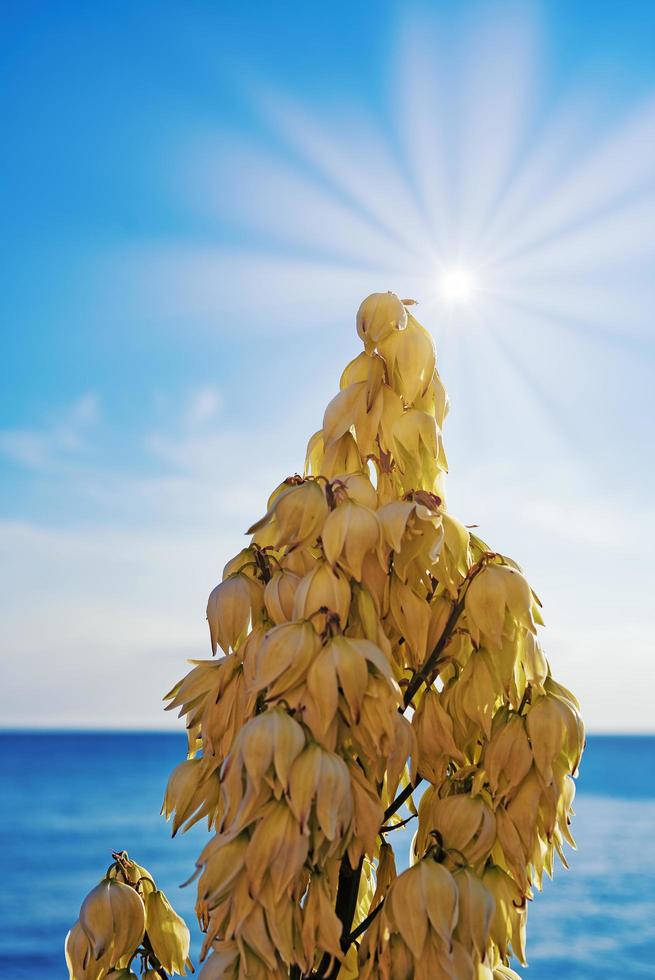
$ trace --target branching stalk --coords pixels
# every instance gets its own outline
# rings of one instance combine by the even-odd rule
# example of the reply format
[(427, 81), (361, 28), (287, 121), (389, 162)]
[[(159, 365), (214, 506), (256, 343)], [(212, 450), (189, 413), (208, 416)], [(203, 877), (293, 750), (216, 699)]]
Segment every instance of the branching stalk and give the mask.
[[(341, 865), (336, 907), (336, 912), (342, 924), (341, 948), (344, 953), (356, 938), (363, 934), (380, 910), (384, 900), (363, 920), (355, 930), (351, 930), (359, 887), (362, 863), (354, 872), (345, 856)], [(469, 569), (457, 600), (448, 618), (442, 635), (422, 667), (410, 680), (404, 695), (404, 711), (408, 708), (423, 683), (428, 683), (443, 651), (450, 640), (464, 608), (466, 592), (472, 580), (487, 563), (487, 555)], [(385, 811), (381, 831), (385, 832), (395, 827), (385, 827), (387, 820), (398, 811), (423, 780), (420, 776), (413, 782), (407, 785)], [(314, 976), (318, 980), (336, 980), (341, 964), (335, 964), (329, 974), (330, 956), (324, 956)], [(401, 826), (408, 821), (403, 821)]]

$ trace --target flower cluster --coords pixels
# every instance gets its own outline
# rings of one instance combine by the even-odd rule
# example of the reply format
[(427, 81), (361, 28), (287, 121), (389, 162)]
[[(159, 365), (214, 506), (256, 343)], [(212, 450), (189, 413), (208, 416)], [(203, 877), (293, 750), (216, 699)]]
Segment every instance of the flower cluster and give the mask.
[(81, 906), (79, 918), (66, 937), (65, 950), (70, 980), (137, 980), (139, 975), (152, 980), (164, 980), (170, 974), (186, 975), (186, 968), (193, 969), (189, 955), (190, 933), (183, 920), (175, 911), (148, 871), (131, 860), (126, 851), (113, 853), (114, 861), (101, 881), (86, 897)]
[[(190, 754), (171, 775), (163, 809), (175, 832), (205, 818), (214, 833), (198, 860), (197, 914), (205, 934), (203, 980), (288, 977), (510, 979), (509, 955), (524, 961), (526, 904), (568, 840), (573, 781), (585, 738), (574, 696), (554, 680), (537, 638), (541, 605), (517, 565), (488, 546), (446, 511), (444, 501), (445, 456), (440, 435), (449, 404), (436, 367), (433, 340), (411, 313), (411, 304), (390, 293), (369, 296), (360, 307), (356, 326), (365, 348), (344, 370), (339, 392), (325, 410), (322, 429), (309, 440), (305, 473), (289, 477), (272, 492), (265, 515), (250, 528), (250, 544), (228, 563), (206, 606), (212, 649), (221, 658), (197, 662), (166, 698), (186, 719)], [(388, 835), (417, 817), (409, 869), (397, 875)], [(415, 809), (411, 794), (422, 783), (428, 784)]]

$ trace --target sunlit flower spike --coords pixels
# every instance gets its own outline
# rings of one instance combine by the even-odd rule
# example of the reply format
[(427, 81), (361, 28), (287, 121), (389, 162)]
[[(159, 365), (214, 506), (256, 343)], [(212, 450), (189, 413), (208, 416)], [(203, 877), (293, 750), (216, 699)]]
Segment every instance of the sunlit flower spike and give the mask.
[[(384, 980), (509, 980), (511, 955), (524, 963), (527, 904), (568, 842), (573, 783), (585, 739), (574, 696), (554, 680), (539, 642), (540, 603), (517, 564), (495, 551), (449, 514), (444, 501), (446, 462), (441, 433), (448, 407), (431, 336), (413, 315), (414, 304), (389, 292), (368, 296), (357, 313), (357, 331), (365, 349), (344, 368), (338, 393), (325, 410), (322, 428), (309, 439), (305, 474), (289, 476), (273, 491), (263, 516), (250, 527), (250, 544), (228, 564), (206, 607), (213, 653), (223, 651), (219, 661), (198, 661), (167, 698), (188, 720), (190, 755), (172, 774), (163, 808), (175, 831), (206, 817), (212, 836), (198, 859), (197, 915), (205, 935), (201, 978), (380, 978)], [(130, 933), (93, 930), (81, 914), (82, 930), (68, 941), (83, 979), (89, 963), (107, 965), (142, 940), (143, 924), (135, 914)], [(414, 820), (416, 828), (405, 871), (397, 875), (392, 832)], [(186, 962), (180, 951), (153, 949), (163, 966), (177, 970)], [(145, 898), (145, 916), (170, 914), (154, 888)], [(151, 925), (154, 944), (175, 932)], [(142, 901), (137, 891), (128, 889), (131, 904)]]

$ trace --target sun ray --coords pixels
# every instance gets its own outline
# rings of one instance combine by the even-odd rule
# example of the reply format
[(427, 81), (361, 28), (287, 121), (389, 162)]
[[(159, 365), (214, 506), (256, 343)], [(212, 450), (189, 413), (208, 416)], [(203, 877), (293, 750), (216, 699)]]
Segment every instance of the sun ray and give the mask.
[(571, 168), (581, 146), (586, 145), (599, 121), (598, 97), (584, 90), (567, 97), (537, 125), (531, 126), (531, 137), (520, 162), (515, 168), (510, 181), (506, 185), (486, 223), (480, 239), (481, 250), (491, 258), (492, 250), (510, 239), (511, 235), (521, 229), (522, 224), (531, 213), (566, 174), (566, 167)]
[(593, 219), (599, 210), (622, 205), (631, 195), (655, 188), (655, 100), (648, 100), (631, 118), (621, 124), (617, 130), (605, 135), (605, 139), (580, 160), (578, 155), (569, 172), (535, 202), (534, 210), (517, 227), (514, 236), (499, 244), (494, 257), (498, 260), (507, 258), (537, 243), (554, 237), (572, 227)]
[[(399, 172), (388, 142), (366, 117), (341, 122), (337, 133), (325, 123), (317, 125), (310, 114), (298, 106), (262, 93), (260, 103), (272, 125), (305, 160), (310, 163), (316, 173), (327, 179), (334, 193), (343, 194), (347, 200), (382, 231), (412, 253), (419, 253), (429, 245), (428, 230), (414, 198)], [(402, 213), (403, 221), (397, 220)]]
[[(150, 281), (161, 309), (191, 312), (198, 322), (220, 312), (219, 328), (237, 317), (253, 335), (273, 332), (282, 319), (291, 336), (310, 330), (329, 361), (324, 333), (338, 331), (339, 311), (358, 302), (364, 292), (390, 288), (420, 301), (420, 318), (434, 322), (447, 365), (455, 365), (454, 393), (496, 372), (505, 383), (493, 383), (494, 404), (509, 430), (528, 440), (527, 417), (543, 430), (543, 416), (556, 411), (538, 377), (520, 367), (544, 350), (540, 330), (554, 343), (589, 345), (593, 340), (648, 356), (655, 292), (650, 273), (655, 251), (655, 100), (646, 97), (631, 115), (606, 119), (600, 93), (571, 88), (546, 110), (541, 82), (544, 30), (532, 7), (478, 21), (477, 32), (468, 31), (467, 15), (404, 17), (396, 33), (396, 52), (389, 51), (390, 127), (362, 106), (316, 105), (288, 98), (262, 84), (250, 86), (250, 98), (264, 131), (206, 133), (191, 150), (196, 160), (181, 191), (197, 210), (209, 208), (221, 232), (220, 247), (161, 242), (136, 263)], [(482, 392), (471, 412), (487, 413)], [(521, 418), (514, 403), (520, 387)]]
[(529, 120), (536, 87), (537, 53), (537, 27), (533, 8), (527, 5), (500, 13), (496, 11), (480, 23), (464, 45), (455, 89), (458, 103), (458, 117), (454, 135), (457, 158), (456, 178), (453, 190), (458, 204), (458, 240), (476, 252), (487, 221), (510, 176)]

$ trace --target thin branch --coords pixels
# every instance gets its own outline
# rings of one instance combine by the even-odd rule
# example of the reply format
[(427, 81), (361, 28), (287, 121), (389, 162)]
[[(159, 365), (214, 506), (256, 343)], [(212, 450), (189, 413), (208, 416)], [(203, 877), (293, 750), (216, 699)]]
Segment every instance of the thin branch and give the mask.
[(527, 684), (517, 712), (520, 716), (522, 714), (523, 710), (527, 704), (531, 703), (532, 690), (530, 684)]
[[(357, 905), (357, 900), (363, 865), (363, 856), (359, 861), (356, 868), (352, 869), (346, 855), (342, 863), (340, 871), (339, 887), (337, 893), (336, 912), (342, 924), (341, 950), (344, 954), (350, 946), (350, 932)], [(336, 960), (331, 971), (327, 976), (327, 980), (336, 980), (342, 964)], [(343, 884), (343, 889), (341, 903), (339, 893)]]
[(365, 932), (368, 927), (374, 920), (381, 910), (384, 903), (384, 898), (378, 904), (354, 930), (348, 935), (349, 945), (361, 936)]
[[(432, 672), (441, 654), (452, 637), (459, 618), (464, 609), (465, 597), (468, 587), (473, 579), (484, 566), (489, 556), (485, 556), (476, 564), (470, 568), (466, 578), (461, 587), (461, 593), (450, 614), (443, 632), (432, 652), (421, 669), (413, 676), (408, 685), (404, 697), (404, 711), (409, 706), (414, 696), (424, 682), (429, 680)], [(418, 776), (413, 784), (408, 784), (388, 807), (384, 815), (384, 824), (398, 810), (422, 781), (422, 777)]]
[(422, 777), (418, 777), (413, 783), (408, 783), (402, 791), (398, 795), (385, 811), (383, 819), (385, 825), (389, 818), (395, 814), (399, 810), (422, 780)]
[(386, 825), (381, 827), (379, 832), (380, 834), (394, 831), (400, 829), (408, 824), (412, 820), (416, 817), (416, 814), (411, 814), (411, 815), (395, 824)]
[[(404, 705), (406, 709), (424, 681), (428, 680), (429, 676), (453, 634), (459, 618), (464, 609), (465, 595), (469, 584), (486, 563), (485, 557), (480, 562), (472, 566), (461, 588), (462, 593), (459, 597), (450, 614), (443, 632), (435, 647), (422, 668), (414, 676), (409, 683), (404, 696)], [(386, 809), (383, 820), (384, 824), (396, 813), (422, 781), (422, 777), (418, 776), (413, 783), (409, 783)]]
[[(363, 857), (355, 868), (351, 868), (347, 855), (342, 860), (340, 869), (335, 910), (338, 917), (342, 924), (341, 949), (345, 953), (351, 944), (350, 931), (356, 907), (363, 864)], [(325, 953), (320, 962), (314, 976), (318, 980), (335, 980), (341, 968), (341, 962), (333, 958), (329, 953)]]
[(428, 681), (444, 649), (450, 640), (458, 620), (464, 609), (466, 593), (471, 582), (486, 564), (486, 555), (481, 560), (470, 568), (466, 578), (462, 584), (459, 597), (452, 609), (443, 632), (432, 652), (421, 668), (410, 680), (404, 694), (404, 706), (405, 710), (409, 707), (413, 698), (424, 682)]

